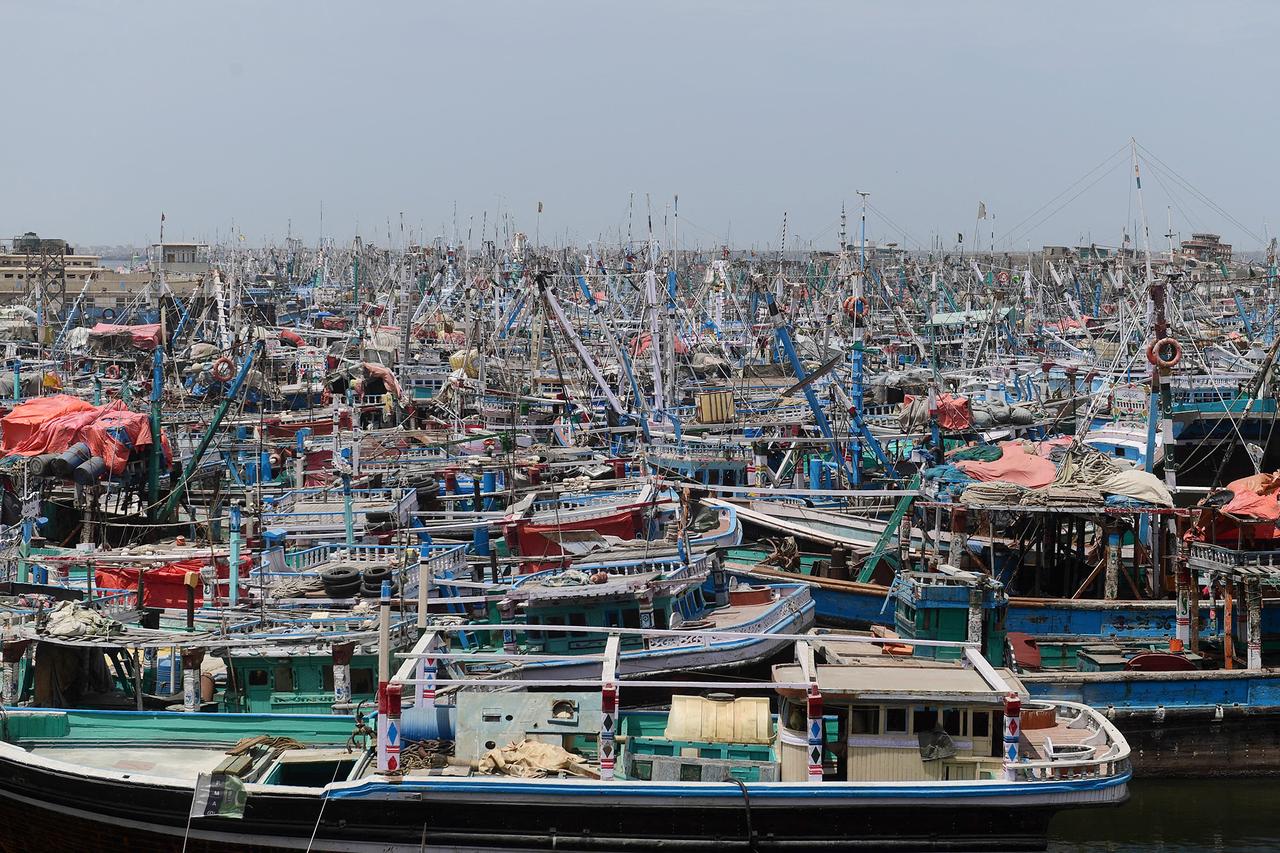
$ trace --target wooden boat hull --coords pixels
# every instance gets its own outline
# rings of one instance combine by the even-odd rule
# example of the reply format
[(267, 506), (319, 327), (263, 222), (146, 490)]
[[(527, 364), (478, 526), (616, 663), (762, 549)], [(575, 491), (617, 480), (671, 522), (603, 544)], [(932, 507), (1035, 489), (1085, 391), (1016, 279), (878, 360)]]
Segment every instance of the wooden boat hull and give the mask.
[(1211, 777), (1280, 776), (1275, 757), (1280, 751), (1280, 671), (1219, 670), (1176, 672), (1051, 672), (1022, 674), (1021, 679), (1034, 698), (1079, 701), (1103, 710), (1130, 743), (1134, 775), (1149, 778), (1202, 778)]
[[(1176, 627), (1175, 601), (1170, 600), (1146, 601), (1122, 600), (1109, 601), (1020, 597), (1010, 596), (1005, 625), (1009, 632), (1037, 635), (1115, 636), (1139, 639), (1172, 636)], [(869, 624), (893, 625), (894, 605), (888, 604), (889, 588), (882, 585), (828, 578), (816, 578), (771, 568), (754, 568), (750, 571), (730, 570), (739, 577), (808, 583), (811, 587), (818, 622), (822, 624), (859, 626)], [(1201, 609), (1200, 622), (1204, 636), (1211, 636), (1210, 609), (1206, 606)], [(1280, 612), (1263, 610), (1265, 631), (1269, 614), (1276, 620), (1275, 627), (1280, 629)]]
[(1063, 780), (1032, 785), (997, 782), (951, 783), (945, 797), (933, 786), (917, 784), (799, 784), (585, 783), (574, 780), (520, 780), (481, 778), (409, 777), (391, 782), (375, 778), (318, 789), (250, 785), (244, 818), (186, 818), (194, 794), (190, 785), (92, 771), (60, 762), (23, 760), (26, 751), (5, 744), (0, 759), (0, 850), (11, 852), (91, 849), (100, 853), (183, 850), (212, 852), (297, 850), (390, 852), (437, 851), (681, 849), (686, 850), (756, 849), (965, 850), (1031, 850), (1044, 848), (1049, 819), (1062, 808), (1123, 802), (1128, 775), (1106, 780)]

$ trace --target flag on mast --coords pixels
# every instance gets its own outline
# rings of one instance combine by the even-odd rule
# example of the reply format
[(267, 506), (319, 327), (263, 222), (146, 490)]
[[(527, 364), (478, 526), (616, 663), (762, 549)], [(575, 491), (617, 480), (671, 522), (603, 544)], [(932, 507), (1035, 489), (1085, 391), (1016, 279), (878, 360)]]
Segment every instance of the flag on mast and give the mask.
[(987, 210), (984, 202), (980, 201), (978, 206), (978, 210), (977, 217), (980, 221), (987, 218)]

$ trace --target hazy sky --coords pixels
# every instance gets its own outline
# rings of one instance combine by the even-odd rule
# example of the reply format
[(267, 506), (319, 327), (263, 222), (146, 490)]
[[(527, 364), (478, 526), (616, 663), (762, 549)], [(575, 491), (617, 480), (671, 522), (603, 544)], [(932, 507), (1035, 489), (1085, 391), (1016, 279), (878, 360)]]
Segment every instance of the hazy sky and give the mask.
[(452, 236), (455, 216), (463, 236), (500, 212), (532, 235), (581, 241), (627, 234), (629, 194), (635, 193), (634, 234), (643, 234), (648, 192), (657, 229), (678, 193), (681, 244), (777, 247), (786, 210), (790, 246), (834, 245), (841, 202), (857, 209), (857, 189), (870, 191), (869, 236), (928, 246), (936, 232), (950, 246), (962, 230), (971, 245), (979, 200), (995, 218), (982, 223), (981, 243), (1014, 244), (1116, 242), (1138, 216), (1126, 146), (1131, 135), (1172, 171), (1143, 164), (1145, 201), (1153, 244), (1163, 247), (1168, 207), (1175, 231), (1216, 230), (1246, 250), (1280, 227), (1280, 199), (1272, 156), (1280, 138), (1275, 99), (1280, 4), (1269, 2), (759, 2), (755, 0), (591, 2), (379, 2), (0, 0), (0, 70), (7, 82), (0, 133), (0, 240), (29, 229), (79, 243), (153, 242), (163, 210), (167, 236), (212, 239), (236, 228), (255, 243), (292, 233), (313, 242), (321, 232), (345, 242), (355, 233), (384, 244), (388, 228)]

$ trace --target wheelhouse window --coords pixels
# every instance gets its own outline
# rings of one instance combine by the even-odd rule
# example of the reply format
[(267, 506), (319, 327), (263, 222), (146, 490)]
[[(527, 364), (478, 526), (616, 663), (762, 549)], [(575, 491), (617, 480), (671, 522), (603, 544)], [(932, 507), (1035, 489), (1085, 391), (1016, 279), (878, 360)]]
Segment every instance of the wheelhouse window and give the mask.
[(886, 733), (905, 733), (908, 731), (907, 720), (907, 709), (899, 707), (889, 707), (885, 709), (884, 722), (884, 729)]
[(937, 725), (938, 721), (938, 713), (936, 709), (930, 708), (914, 708), (912, 715), (912, 731), (915, 733), (920, 733), (933, 731)]
[(861, 707), (855, 706), (850, 709), (850, 717), (849, 730), (850, 734), (879, 734), (880, 720), (880, 707)]

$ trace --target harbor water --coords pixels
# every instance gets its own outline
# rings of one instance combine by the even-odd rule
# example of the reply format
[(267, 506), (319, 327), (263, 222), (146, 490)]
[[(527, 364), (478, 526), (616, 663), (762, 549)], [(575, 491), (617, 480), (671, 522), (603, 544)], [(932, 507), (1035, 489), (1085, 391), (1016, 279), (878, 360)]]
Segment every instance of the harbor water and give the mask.
[(1174, 780), (1137, 780), (1130, 784), (1131, 799), (1120, 808), (1059, 813), (1051, 825), (1049, 850), (1055, 853), (1190, 853), (1209, 850), (1218, 853), (1258, 853), (1277, 850), (1275, 805), (1280, 798), (1280, 781), (1267, 779)]

